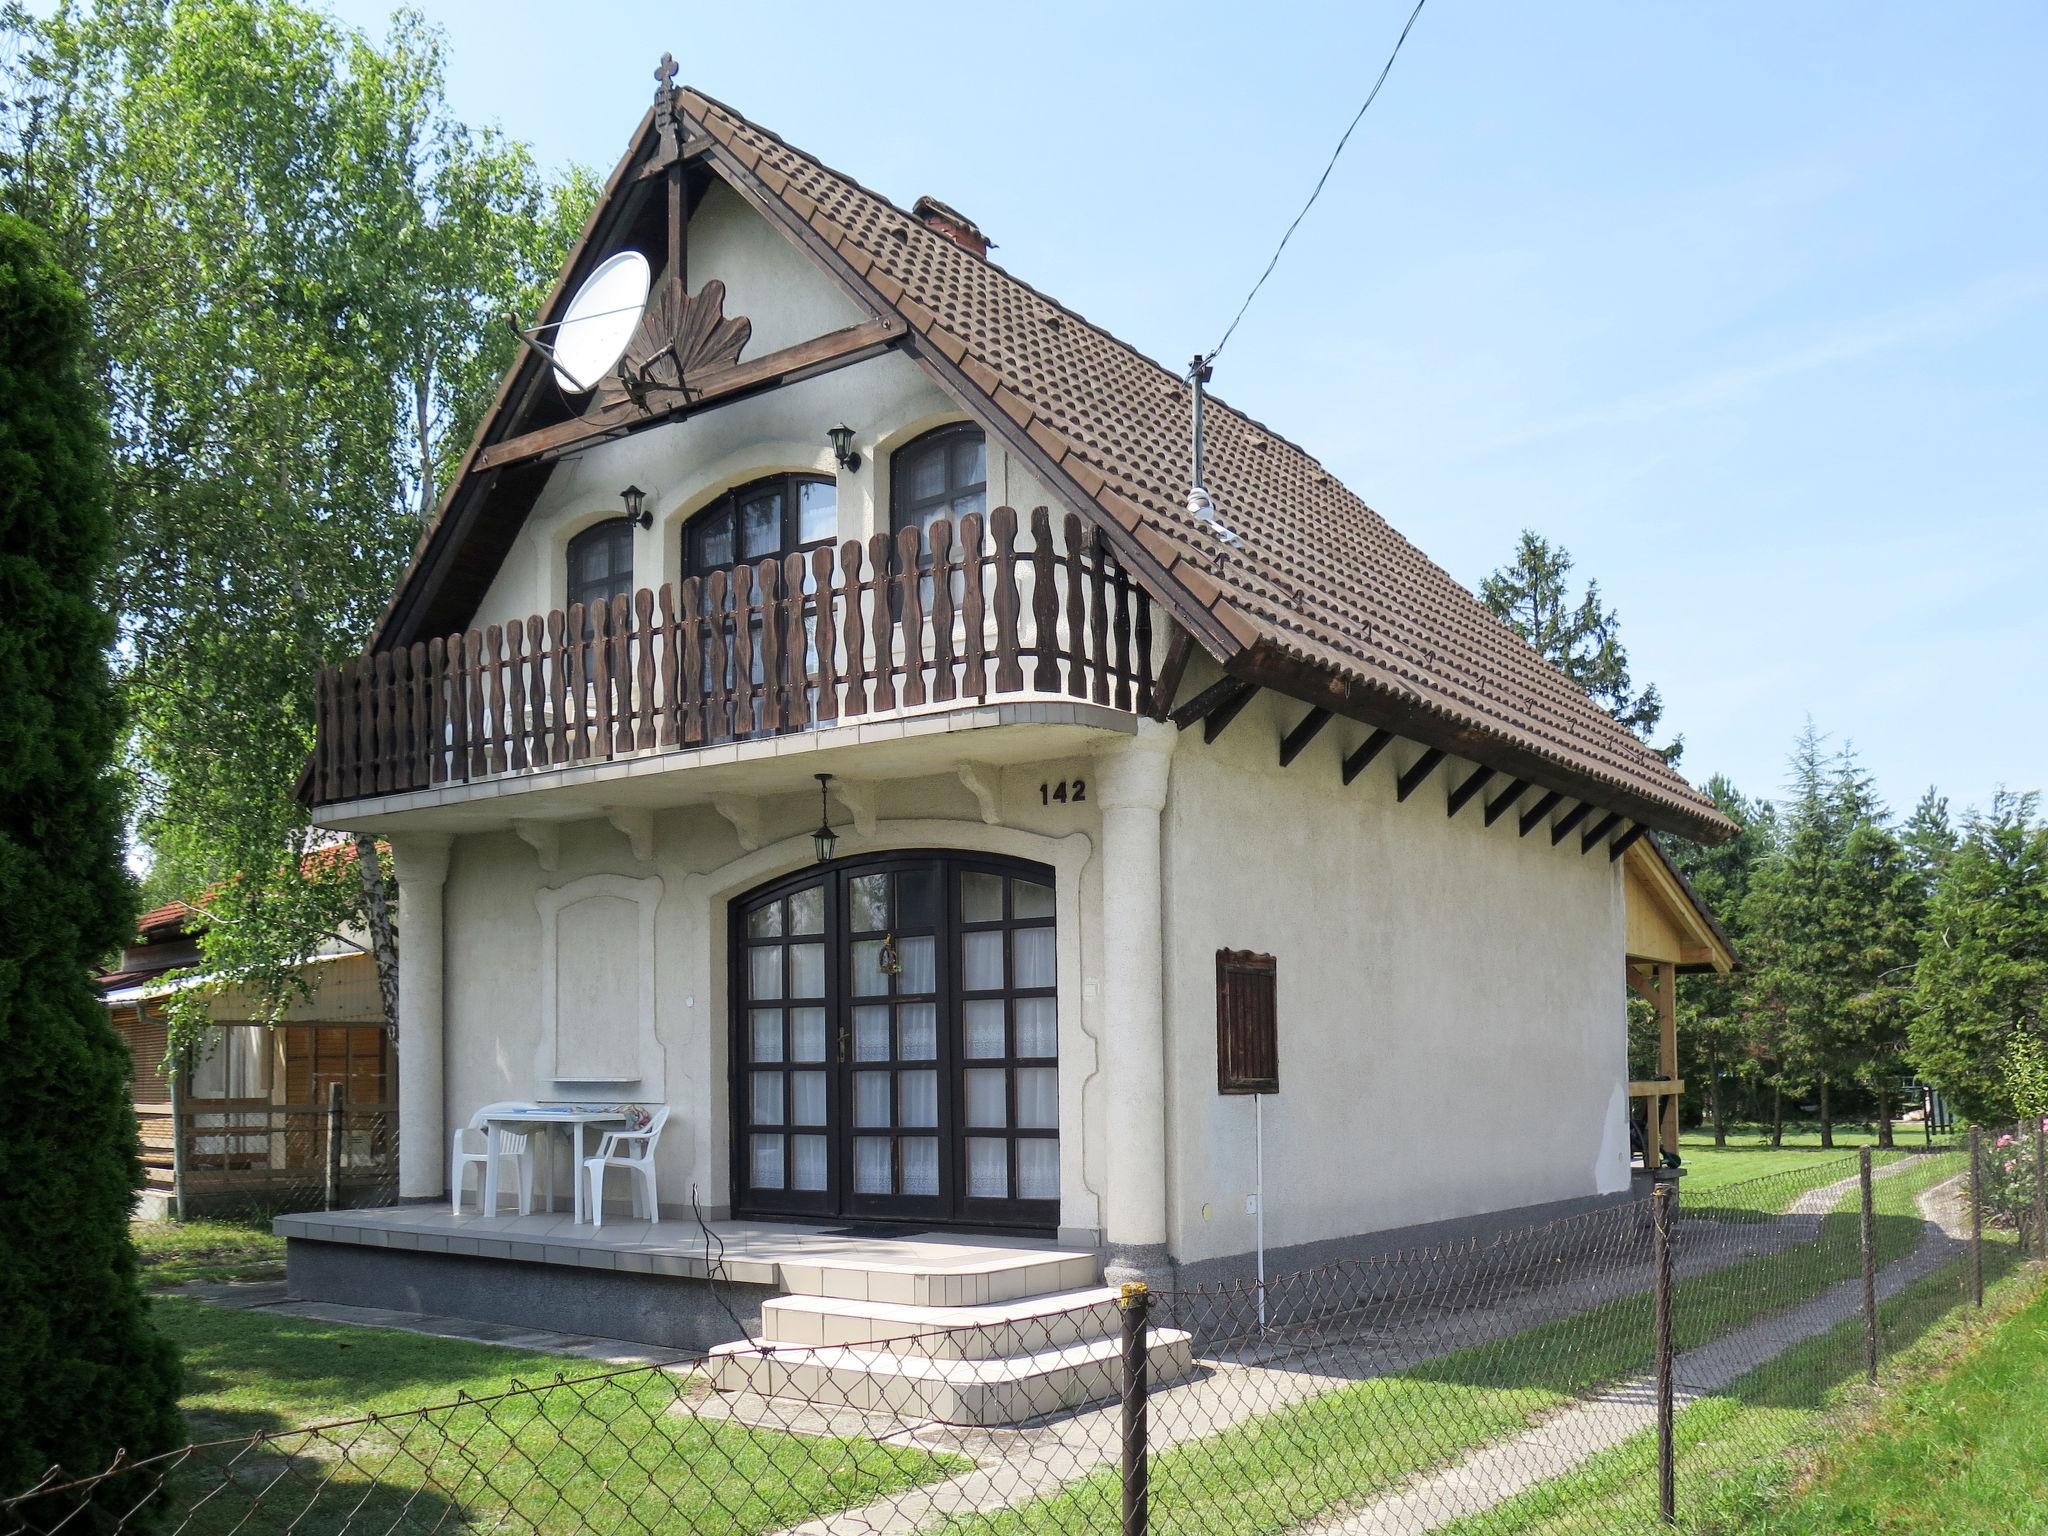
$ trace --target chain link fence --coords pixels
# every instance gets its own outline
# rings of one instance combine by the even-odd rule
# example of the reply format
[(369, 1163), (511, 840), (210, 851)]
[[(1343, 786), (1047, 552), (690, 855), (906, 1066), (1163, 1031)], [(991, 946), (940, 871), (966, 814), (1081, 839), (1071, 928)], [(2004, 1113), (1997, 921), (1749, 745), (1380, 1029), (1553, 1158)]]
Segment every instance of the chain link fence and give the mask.
[(55, 1469), (40, 1486), (2, 1504), (3, 1524), (34, 1532), (623, 1532), (1268, 1533), (1545, 1533), (1740, 1528), (1728, 1512), (1781, 1479), (1793, 1456), (1881, 1373), (2040, 1244), (2041, 1136), (2029, 1128), (2012, 1140), (1816, 1161), (1792, 1172), (1683, 1194), (1673, 1178), (1642, 1197), (1491, 1240), (1303, 1270), (1268, 1282), (1017, 1302), (960, 1327), (912, 1328), (883, 1308), (837, 1308), (826, 1298), (784, 1298), (778, 1335), (806, 1343), (732, 1346), (681, 1364), (618, 1370), (410, 1411), (202, 1444), (81, 1479)]

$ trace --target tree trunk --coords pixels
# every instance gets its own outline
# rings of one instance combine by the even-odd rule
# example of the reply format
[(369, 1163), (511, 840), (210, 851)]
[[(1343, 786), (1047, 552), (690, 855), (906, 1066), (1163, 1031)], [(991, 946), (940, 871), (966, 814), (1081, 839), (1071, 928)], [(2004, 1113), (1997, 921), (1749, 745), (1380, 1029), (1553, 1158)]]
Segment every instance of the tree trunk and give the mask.
[(1884, 1148), (1895, 1147), (1893, 1119), (1892, 1097), (1888, 1091), (1880, 1091), (1878, 1095), (1879, 1127), (1879, 1147)]
[(1819, 1102), (1821, 1126), (1821, 1148), (1826, 1149), (1834, 1148), (1833, 1128), (1829, 1079), (1823, 1074), (1819, 1084)]
[(1772, 1086), (1772, 1115), (1771, 1144), (1773, 1148), (1781, 1147), (1783, 1136), (1783, 1096), (1782, 1081), (1774, 1080)]
[(378, 982), (387, 1036), (395, 1042), (398, 1036), (399, 983), (397, 941), (391, 913), (390, 893), (375, 839), (367, 833), (356, 833), (355, 838), (358, 870), (364, 893), (364, 910)]
[(418, 515), (423, 529), (430, 520), (435, 504), (435, 493), (431, 431), (431, 360), (417, 372), (414, 391), (420, 484)]

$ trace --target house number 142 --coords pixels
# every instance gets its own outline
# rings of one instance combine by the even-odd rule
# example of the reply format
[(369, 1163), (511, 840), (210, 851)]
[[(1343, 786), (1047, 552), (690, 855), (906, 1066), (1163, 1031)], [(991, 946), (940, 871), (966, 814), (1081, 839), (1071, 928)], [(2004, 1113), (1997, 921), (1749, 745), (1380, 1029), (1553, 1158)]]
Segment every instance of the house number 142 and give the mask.
[(1075, 803), (1083, 803), (1086, 799), (1086, 779), (1076, 778), (1071, 780), (1063, 780), (1056, 782), (1042, 782), (1040, 786), (1041, 800), (1043, 805)]

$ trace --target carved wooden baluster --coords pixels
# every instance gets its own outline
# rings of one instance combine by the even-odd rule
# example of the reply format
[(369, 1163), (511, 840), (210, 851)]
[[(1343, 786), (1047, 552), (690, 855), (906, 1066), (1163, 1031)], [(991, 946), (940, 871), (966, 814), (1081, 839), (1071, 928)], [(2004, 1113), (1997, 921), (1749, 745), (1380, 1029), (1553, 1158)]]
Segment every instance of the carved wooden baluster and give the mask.
[(642, 742), (672, 749), (678, 742), (680, 713), (678, 629), (672, 585), (664, 582), (658, 592), (657, 602), (659, 621), (655, 629), (646, 631), (650, 635), (658, 631), (660, 638), (660, 657), (658, 706), (659, 722), (651, 734), (643, 721)]
[(1049, 509), (1041, 505), (1031, 512), (1033, 589), (1032, 600), (1034, 643), (1031, 648), (1035, 658), (1032, 686), (1036, 692), (1053, 693), (1059, 691), (1058, 642), (1058, 604)]
[(449, 733), (448, 776), (450, 781), (465, 782), (470, 776), (469, 747), (469, 699), (468, 664), (464, 636), (459, 633), (446, 637), (447, 708)]
[(411, 718), (411, 688), (407, 665), (410, 655), (404, 647), (391, 651), (390, 728), (389, 738), (390, 788), (395, 791), (411, 788), (409, 742)]
[(528, 698), (526, 721), (530, 766), (537, 768), (550, 764), (548, 713), (546, 687), (547, 665), (547, 646), (544, 621), (540, 615), (533, 615), (525, 622), (526, 682)]
[(328, 803), (337, 798), (336, 778), (333, 668), (323, 665), (316, 673), (315, 803)]
[[(1155, 706), (1152, 643), (1153, 639), (1150, 600), (1143, 590), (1136, 592), (1135, 636), (1139, 677), (1136, 706), (1138, 712), (1150, 718)], [(1130, 586), (1127, 574), (1120, 565), (1117, 572), (1120, 609)], [(1130, 707), (1123, 703), (1124, 695), (1120, 690), (1120, 707)]]
[(353, 766), (349, 746), (352, 725), (348, 684), (348, 662), (336, 666), (334, 682), (336, 725), (333, 755), (336, 799), (354, 798)]
[(954, 638), (954, 602), (952, 590), (952, 546), (953, 526), (950, 520), (942, 518), (933, 523), (930, 530), (933, 575), (931, 621), (933, 644), (931, 697), (936, 702), (950, 701), (956, 696)]
[(409, 717), (411, 724), (411, 758), (408, 773), (409, 787), (425, 788), (431, 781), (434, 754), (438, 745), (432, 734), (433, 691), (435, 680), (430, 665), (428, 648), (424, 642), (415, 641), (409, 649), (409, 674), (412, 697)]
[(584, 642), (589, 617), (582, 603), (572, 603), (567, 611), (563, 655), (567, 662), (566, 701), (566, 721), (570, 734), (570, 760), (578, 762), (585, 760), (591, 752), (586, 730), (589, 681), (587, 674), (591, 648)]
[(615, 756), (629, 756), (635, 749), (635, 714), (633, 649), (635, 642), (631, 600), (625, 593), (615, 595), (610, 604), (611, 664), (615, 702), (613, 714), (614, 740), (613, 752)]
[(816, 717), (820, 724), (836, 721), (839, 716), (835, 608), (838, 599), (833, 580), (833, 550), (828, 543), (813, 551), (811, 557), (815, 596), (815, 609), (812, 644), (817, 658), (817, 694)]
[(783, 628), (781, 571), (777, 561), (770, 559), (759, 563), (757, 570), (760, 594), (761, 628), (761, 654), (760, 658), (762, 729), (773, 734), (781, 729), (784, 717)]
[(1013, 508), (1000, 505), (991, 516), (991, 528), (995, 544), (995, 564), (996, 664), (994, 692), (998, 694), (1021, 692), (1024, 684), (1020, 660), (1018, 626), (1020, 602), (1016, 578), (1016, 552), (1017, 516)]
[(891, 600), (898, 587), (899, 574), (892, 570), (891, 546), (888, 534), (876, 533), (869, 540), (869, 553), (873, 566), (871, 603), (875, 685), (872, 708), (878, 713), (892, 711), (896, 706), (893, 627), (897, 605)]
[[(1091, 526), (1086, 540), (1087, 570), (1089, 593), (1093, 678), (1092, 701), (1100, 706), (1110, 704), (1112, 659), (1109, 647), (1110, 607), (1106, 581), (1108, 554), (1099, 530)], [(1126, 612), (1121, 619), (1125, 627), (1117, 632), (1120, 652), (1115, 664), (1118, 668), (1127, 665), (1128, 636)]]
[(610, 605), (608, 601), (595, 601), (586, 608), (586, 620), (589, 625), (588, 664), (591, 672), (589, 693), (593, 715), (593, 730), (590, 751), (592, 756), (608, 759), (613, 755), (613, 698), (611, 682), (612, 660)]
[(901, 703), (906, 707), (921, 706), (927, 700), (924, 673), (924, 634), (922, 584), (922, 529), (915, 525), (898, 531), (896, 538), (898, 579), (902, 595), (901, 606), (904, 653)]
[(507, 763), (510, 771), (522, 771), (528, 768), (526, 704), (527, 694), (527, 662), (524, 645), (524, 624), (516, 618), (506, 626), (507, 650)]
[(572, 761), (573, 751), (570, 730), (569, 696), (571, 691), (569, 650), (565, 637), (566, 616), (562, 610), (550, 610), (545, 620), (548, 638), (549, 690), (553, 737), (551, 760), (557, 767)]
[(1087, 697), (1087, 670), (1088, 660), (1084, 548), (1085, 543), (1081, 521), (1077, 514), (1070, 512), (1064, 517), (1062, 530), (1065, 550), (1066, 620), (1068, 655), (1067, 693), (1073, 698)]
[(486, 723), (486, 684), (483, 634), (480, 630), (472, 629), (466, 633), (464, 648), (465, 676), (469, 705), (469, 778), (481, 778), (489, 771), (488, 738)]
[(503, 631), (499, 624), (491, 624), (485, 631), (484, 666), (488, 686), (479, 693), (488, 703), (489, 719), (484, 738), (487, 743), (486, 763), (489, 773), (498, 774), (506, 772), (506, 757), (504, 744), (506, 700), (503, 675), (504, 663)]
[(754, 657), (753, 628), (757, 610), (753, 593), (755, 574), (751, 566), (740, 564), (732, 568), (733, 590), (731, 609), (733, 660), (732, 676), (733, 704), (733, 733), (736, 738), (751, 736), (757, 728), (754, 689)]
[(368, 759), (366, 776), (370, 787), (379, 794), (390, 789), (389, 766), (390, 711), (388, 705), (391, 681), (389, 652), (382, 652), (369, 657), (367, 672), (367, 701), (370, 709), (366, 720), (365, 743)]
[(681, 745), (697, 746), (708, 738), (705, 718), (704, 661), (700, 604), (701, 583), (697, 577), (687, 577), (681, 584), (679, 595), (683, 648), (681, 661), (683, 710), (681, 724)]
[(863, 581), (863, 549), (859, 540), (847, 540), (841, 547), (841, 567), (838, 599), (843, 609), (846, 656), (846, 694), (843, 713), (850, 718), (866, 713), (868, 699), (864, 616), (862, 611)]
[(982, 541), (983, 517), (978, 513), (969, 513), (960, 521), (960, 561), (963, 578), (962, 620), (963, 634), (963, 694), (974, 699), (985, 698), (987, 689), (985, 646), (985, 608)]
[(657, 630), (654, 620), (654, 594), (649, 588), (638, 588), (634, 597), (638, 654), (636, 676), (637, 709), (636, 748), (642, 750), (654, 748), (660, 743), (663, 721), (672, 717), (664, 706), (668, 694), (657, 695), (655, 684), (656, 670)]
[[(1128, 712), (1132, 706), (1132, 694), (1130, 585), (1120, 564), (1114, 567), (1115, 610), (1114, 615), (1115, 656), (1114, 661), (1114, 702), (1117, 709)], [(1098, 533), (1097, 542), (1097, 559), (1098, 611), (1103, 603), (1099, 593), (1101, 567), (1109, 558)], [(1106, 702), (1098, 685), (1097, 702)]]
[(784, 556), (783, 573), (785, 637), (784, 660), (787, 687), (785, 701), (785, 724), (793, 729), (808, 725), (810, 717), (808, 697), (812, 677), (805, 622), (805, 586), (806, 560), (800, 551)]
[(447, 642), (441, 637), (433, 637), (428, 644), (428, 666), (431, 692), (428, 725), (431, 756), (429, 781), (434, 784), (445, 783), (449, 776), (447, 753), (450, 730), (449, 711), (450, 693)]
[(728, 572), (719, 569), (706, 577), (704, 606), (709, 637), (709, 686), (705, 713), (703, 742), (707, 745), (729, 739), (732, 731), (729, 709), (730, 665), (726, 635), (729, 619)]

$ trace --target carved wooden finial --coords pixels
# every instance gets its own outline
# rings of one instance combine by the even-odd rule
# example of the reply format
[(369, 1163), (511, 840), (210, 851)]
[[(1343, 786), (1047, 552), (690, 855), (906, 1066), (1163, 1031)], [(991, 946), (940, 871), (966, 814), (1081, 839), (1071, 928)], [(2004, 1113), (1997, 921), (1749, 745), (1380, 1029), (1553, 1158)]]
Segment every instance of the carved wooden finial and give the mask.
[(671, 53), (665, 50), (654, 75), (658, 83), (657, 101), (661, 99), (673, 91), (675, 77), (678, 71), (678, 66)]

